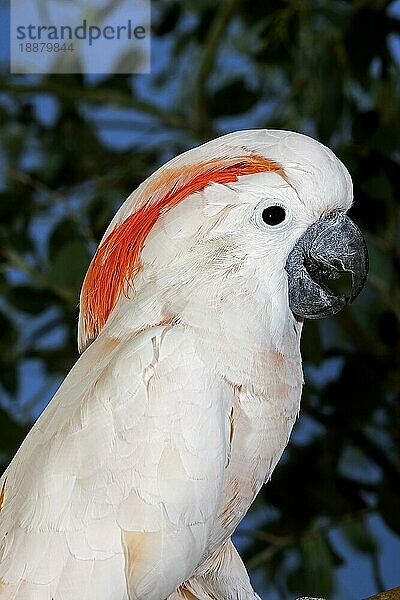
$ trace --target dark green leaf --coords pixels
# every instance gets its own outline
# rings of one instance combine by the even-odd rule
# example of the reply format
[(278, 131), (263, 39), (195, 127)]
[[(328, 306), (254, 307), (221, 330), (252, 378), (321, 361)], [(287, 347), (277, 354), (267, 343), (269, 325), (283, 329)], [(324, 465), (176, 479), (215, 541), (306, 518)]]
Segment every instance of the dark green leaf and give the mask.
[(50, 307), (51, 307), (54, 301), (54, 297), (46, 291), (27, 285), (19, 285), (8, 290), (7, 297), (8, 302), (17, 309), (30, 314), (37, 314)]
[(52, 261), (49, 276), (49, 280), (51, 284), (67, 292), (71, 299), (71, 303), (77, 303), (80, 289), (89, 261), (89, 255), (87, 246), (85, 242), (81, 240), (73, 240), (63, 245), (55, 255)]
[(77, 225), (71, 218), (67, 218), (57, 223), (49, 239), (49, 257), (52, 261), (56, 255), (60, 252), (64, 245), (70, 242), (78, 237)]
[(236, 79), (228, 83), (218, 90), (210, 97), (209, 102), (212, 114), (217, 117), (245, 112), (250, 109), (257, 103), (261, 96), (261, 91), (249, 88), (243, 80)]
[(400, 512), (399, 508), (400, 504), (400, 490), (399, 481), (394, 481), (389, 477), (385, 477), (382, 482), (380, 487), (379, 494), (378, 507), (386, 523), (392, 530), (398, 534), (400, 534)]
[(353, 521), (345, 522), (341, 527), (341, 532), (348, 541), (355, 549), (365, 553), (372, 553), (376, 551), (377, 547), (376, 542), (365, 521), (360, 520), (358, 521)]

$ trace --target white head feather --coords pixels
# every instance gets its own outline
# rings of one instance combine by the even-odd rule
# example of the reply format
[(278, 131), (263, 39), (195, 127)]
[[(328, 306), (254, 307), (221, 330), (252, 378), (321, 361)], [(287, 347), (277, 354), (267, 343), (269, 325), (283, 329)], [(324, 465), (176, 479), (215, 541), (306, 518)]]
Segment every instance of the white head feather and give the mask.
[[(135, 276), (109, 316), (104, 328), (110, 336), (120, 338), (142, 329), (167, 320), (177, 320), (189, 327), (199, 328), (229, 344), (262, 345), (266, 335), (275, 348), (281, 348), (289, 327), (293, 328), (294, 318), (289, 309), (287, 297), (287, 277), (284, 268), (287, 257), (300, 235), (322, 215), (335, 209), (348, 210), (352, 201), (352, 183), (347, 169), (329, 149), (307, 136), (292, 132), (272, 130), (251, 130), (232, 133), (213, 140), (180, 155), (167, 163), (146, 180), (125, 202), (117, 213), (106, 232), (102, 244), (112, 230), (148, 202), (150, 194), (156, 195), (158, 182), (162, 182), (168, 174), (186, 168), (184, 176), (190, 178), (190, 166), (216, 159), (256, 155), (279, 164), (283, 170), (244, 175), (227, 184), (213, 183), (187, 197), (176, 206), (160, 215), (147, 237), (141, 253), (141, 270)], [(268, 226), (261, 220), (262, 209), (274, 202), (282, 206), (286, 214), (284, 221), (276, 226)], [(87, 338), (81, 311), (79, 338), (80, 347), (84, 347)]]

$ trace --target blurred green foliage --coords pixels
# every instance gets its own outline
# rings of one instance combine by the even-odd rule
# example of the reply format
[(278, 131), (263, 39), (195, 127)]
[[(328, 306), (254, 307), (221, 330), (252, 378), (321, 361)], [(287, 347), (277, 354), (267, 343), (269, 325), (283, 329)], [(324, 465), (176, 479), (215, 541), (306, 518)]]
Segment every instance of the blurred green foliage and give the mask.
[[(284, 598), (303, 593), (328, 596), (335, 589), (335, 569), (344, 562), (329, 533), (338, 530), (352, 547), (370, 558), (377, 588), (381, 586), (377, 543), (367, 518), (377, 513), (394, 533), (400, 536), (399, 427), (400, 350), (399, 143), (400, 108), (399, 47), (400, 20), (390, 3), (383, 0), (304, 0), (271, 2), (159, 0), (153, 10), (153, 70), (151, 75), (94, 77), (70, 76), (1, 76), (0, 121), (3, 166), (0, 195), (0, 291), (0, 376), (2, 392), (0, 458), (4, 468), (18, 447), (34, 414), (43, 406), (56, 379), (64, 375), (78, 357), (75, 342), (79, 288), (91, 256), (117, 206), (154, 168), (176, 153), (226, 131), (239, 128), (266, 127), (292, 129), (311, 134), (334, 149), (349, 168), (354, 180), (356, 201), (351, 215), (366, 234), (372, 269), (366, 289), (355, 305), (333, 320), (306, 323), (303, 342), (306, 379), (301, 419), (291, 444), (273, 478), (256, 502), (257, 528), (243, 526), (239, 533), (246, 541), (245, 558), (249, 567), (262, 571), (268, 584)], [(33, 361), (43, 369), (43, 387), (31, 395), (28, 388), (21, 398), (21, 372)], [(336, 365), (336, 376), (329, 376), (329, 365)]]

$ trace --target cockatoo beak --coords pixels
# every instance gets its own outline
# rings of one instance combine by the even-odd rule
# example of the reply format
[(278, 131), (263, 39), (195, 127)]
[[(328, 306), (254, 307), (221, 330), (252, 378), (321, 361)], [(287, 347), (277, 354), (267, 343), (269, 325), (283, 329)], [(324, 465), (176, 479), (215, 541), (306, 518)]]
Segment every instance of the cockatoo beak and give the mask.
[[(347, 304), (352, 302), (356, 298), (363, 288), (368, 274), (368, 253), (364, 239), (359, 229), (345, 213), (339, 210), (335, 210), (321, 218), (310, 226), (298, 240), (288, 257), (285, 267), (288, 274), (288, 287), (289, 305), (293, 313), (299, 317), (313, 319), (320, 318), (336, 314)], [(343, 293), (333, 291), (337, 288), (335, 280), (339, 280), (344, 274), (349, 274), (349, 289)]]

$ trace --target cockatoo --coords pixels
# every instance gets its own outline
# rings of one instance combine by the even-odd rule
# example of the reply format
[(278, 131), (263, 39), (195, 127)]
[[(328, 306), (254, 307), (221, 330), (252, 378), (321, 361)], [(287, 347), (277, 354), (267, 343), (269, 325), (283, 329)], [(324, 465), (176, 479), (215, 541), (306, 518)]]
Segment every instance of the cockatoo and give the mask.
[[(352, 183), (348, 171), (329, 149), (309, 137), (292, 132), (272, 130), (249, 130), (228, 134), (178, 156), (156, 171), (129, 196), (107, 229), (84, 280), (80, 301), (79, 346), (83, 353), (22, 444), (0, 482), (0, 600), (247, 600), (257, 598), (231, 537), (264, 483), (269, 479), (284, 449), (298, 414), (303, 380), (300, 341), (303, 318), (316, 318), (337, 313), (361, 291), (367, 274), (367, 252), (361, 233), (346, 214), (352, 202)], [(347, 296), (333, 293), (328, 282), (345, 272), (352, 274), (352, 290)]]

